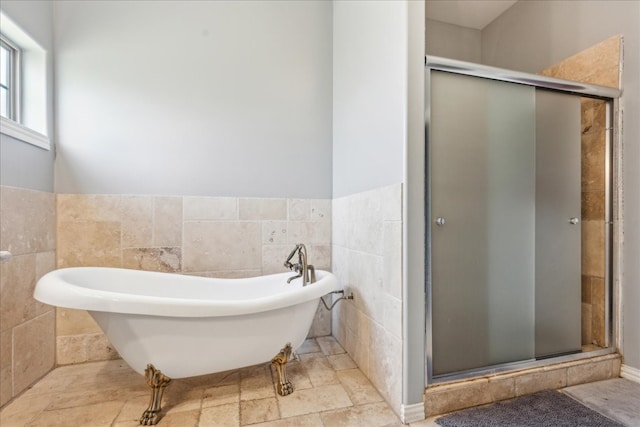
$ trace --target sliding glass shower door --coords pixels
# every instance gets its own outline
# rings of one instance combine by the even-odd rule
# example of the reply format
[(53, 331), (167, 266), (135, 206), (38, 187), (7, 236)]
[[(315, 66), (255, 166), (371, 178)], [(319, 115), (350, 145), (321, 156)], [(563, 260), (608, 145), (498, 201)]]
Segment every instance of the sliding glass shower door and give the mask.
[(580, 136), (580, 100), (575, 96), (541, 91), (529, 86), (432, 70), (430, 78), (429, 168), (430, 192), (432, 375), (439, 376), (572, 351), (580, 349)]

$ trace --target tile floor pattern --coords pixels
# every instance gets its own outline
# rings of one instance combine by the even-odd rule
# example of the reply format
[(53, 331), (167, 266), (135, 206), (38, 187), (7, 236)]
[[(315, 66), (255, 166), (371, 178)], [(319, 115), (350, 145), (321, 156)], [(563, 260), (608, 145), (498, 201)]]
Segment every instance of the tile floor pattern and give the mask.
[[(163, 401), (163, 417), (157, 425), (163, 427), (232, 427), (237, 426), (270, 427), (401, 427), (401, 422), (368, 380), (332, 336), (307, 340), (297, 352), (297, 359), (288, 363), (287, 373), (295, 388), (293, 395), (282, 397), (275, 392), (274, 381), (277, 375), (269, 363), (205, 376), (174, 380), (167, 389)], [(150, 392), (142, 376), (134, 372), (121, 359), (60, 367), (55, 369), (0, 412), (0, 427), (58, 427), (131, 427), (138, 426), (138, 418), (148, 405)], [(562, 390), (589, 407), (629, 426), (640, 426), (640, 416), (637, 410), (640, 394), (640, 385), (620, 378), (570, 387)], [(436, 416), (420, 422), (412, 423), (410, 427), (439, 427), (435, 422)]]
[[(340, 345), (331, 336), (307, 340), (297, 352), (298, 358), (287, 365), (288, 376), (295, 389), (294, 393), (284, 398), (276, 394), (273, 380), (277, 375), (269, 363), (241, 369), (192, 378), (174, 380), (165, 391), (163, 402), (164, 416), (157, 426), (188, 426), (225, 427), (250, 425), (264, 427), (367, 426), (402, 426), (398, 418)], [(148, 404), (150, 392), (143, 377), (133, 371), (121, 359), (60, 367), (54, 370), (0, 412), (1, 427), (46, 426), (134, 427), (138, 425), (137, 420)]]

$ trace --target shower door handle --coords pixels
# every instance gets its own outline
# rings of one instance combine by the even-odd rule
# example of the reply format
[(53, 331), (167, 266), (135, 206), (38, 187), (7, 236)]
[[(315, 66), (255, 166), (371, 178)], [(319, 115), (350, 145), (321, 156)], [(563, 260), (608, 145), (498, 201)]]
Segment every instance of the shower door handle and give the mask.
[(435, 221), (436, 225), (440, 226), (444, 226), (446, 222), (445, 218), (443, 217), (437, 217)]
[(569, 223), (572, 225), (575, 225), (579, 223), (579, 219), (576, 217), (572, 217), (569, 219)]

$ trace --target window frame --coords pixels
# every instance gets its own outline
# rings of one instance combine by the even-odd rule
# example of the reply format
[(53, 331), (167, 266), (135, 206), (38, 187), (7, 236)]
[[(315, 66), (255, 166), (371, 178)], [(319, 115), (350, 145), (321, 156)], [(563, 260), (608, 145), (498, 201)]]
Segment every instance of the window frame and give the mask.
[(7, 116), (1, 116), (20, 124), (21, 112), (20, 106), (21, 96), (21, 84), (20, 80), (22, 67), (21, 66), (21, 57), (22, 51), (20, 47), (4, 34), (0, 32), (0, 45), (9, 52), (9, 61), (10, 63), (8, 68), (9, 74), (6, 88), (9, 100), (7, 107), (8, 112)]

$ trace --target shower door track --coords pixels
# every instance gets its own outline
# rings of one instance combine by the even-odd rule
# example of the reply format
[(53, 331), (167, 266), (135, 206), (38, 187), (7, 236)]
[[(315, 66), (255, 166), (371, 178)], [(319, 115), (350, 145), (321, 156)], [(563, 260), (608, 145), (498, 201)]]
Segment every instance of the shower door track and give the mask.
[[(457, 60), (427, 55), (425, 59), (425, 92), (430, 92), (430, 72), (433, 70), (531, 86), (538, 88), (607, 101), (607, 113), (605, 156), (605, 301), (605, 348), (597, 350), (539, 359), (531, 359), (440, 375), (433, 377), (432, 314), (431, 228), (433, 223), (430, 208), (425, 210), (425, 274), (426, 316), (425, 320), (426, 338), (425, 344), (426, 362), (426, 385), (434, 384), (545, 366), (552, 364), (575, 361), (615, 353), (617, 345), (617, 332), (618, 301), (612, 301), (613, 296), (619, 294), (613, 287), (613, 276), (618, 273), (613, 271), (613, 240), (614, 218), (618, 218), (612, 211), (613, 206), (619, 204), (613, 198), (616, 194), (613, 188), (613, 178), (617, 172), (614, 168), (613, 153), (619, 146), (619, 132), (615, 130), (618, 123), (620, 89), (515, 71)], [(431, 198), (430, 153), (429, 155), (430, 141), (429, 137), (431, 104), (430, 95), (425, 98), (425, 141), (426, 145), (425, 172), (426, 199), (430, 205)]]

